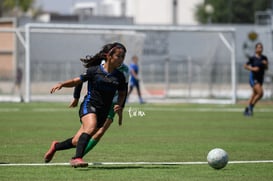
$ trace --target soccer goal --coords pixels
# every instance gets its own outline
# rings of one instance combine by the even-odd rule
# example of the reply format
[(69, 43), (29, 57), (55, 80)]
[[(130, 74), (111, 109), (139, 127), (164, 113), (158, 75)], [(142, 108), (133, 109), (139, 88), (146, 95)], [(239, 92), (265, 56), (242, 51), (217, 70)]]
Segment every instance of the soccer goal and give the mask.
[[(87, 55), (91, 55), (99, 51), (102, 46), (107, 43), (118, 41), (122, 43), (126, 46), (128, 51), (126, 56), (125, 63), (130, 64), (132, 55), (138, 55), (140, 62), (140, 83), (143, 96), (147, 101), (180, 101), (206, 103), (236, 103), (236, 97), (235, 41), (235, 30), (232, 28), (206, 27), (162, 26), (116, 25), (86, 25), (64, 24), (26, 24), (20, 37), (23, 46), (18, 47), (17, 52), (17, 56), (23, 67), (23, 78), (24, 102), (37, 101), (57, 101), (61, 100), (68, 101), (72, 96), (72, 89), (64, 89), (53, 96), (48, 94), (50, 89), (57, 82), (72, 78), (81, 74), (84, 70), (79, 59)], [(136, 93), (133, 91), (132, 100)]]

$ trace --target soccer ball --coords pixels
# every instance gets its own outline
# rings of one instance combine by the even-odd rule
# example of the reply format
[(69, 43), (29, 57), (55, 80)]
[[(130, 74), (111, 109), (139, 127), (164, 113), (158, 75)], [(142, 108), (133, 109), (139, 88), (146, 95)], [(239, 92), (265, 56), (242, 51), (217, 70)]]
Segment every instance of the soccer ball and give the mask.
[(217, 169), (221, 169), (225, 167), (227, 165), (228, 161), (228, 155), (226, 151), (220, 148), (215, 148), (211, 150), (210, 150), (207, 156), (207, 159), (208, 163), (212, 168)]

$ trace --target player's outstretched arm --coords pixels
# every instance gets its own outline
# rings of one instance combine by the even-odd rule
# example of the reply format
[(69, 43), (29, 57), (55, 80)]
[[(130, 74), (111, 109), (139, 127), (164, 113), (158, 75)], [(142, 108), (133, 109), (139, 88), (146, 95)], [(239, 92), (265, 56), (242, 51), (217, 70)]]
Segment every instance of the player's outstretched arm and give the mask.
[(50, 92), (51, 94), (57, 91), (58, 90), (59, 90), (64, 87), (73, 87), (80, 83), (81, 81), (81, 80), (78, 76), (77, 78), (71, 79), (61, 83), (59, 83), (52, 87)]

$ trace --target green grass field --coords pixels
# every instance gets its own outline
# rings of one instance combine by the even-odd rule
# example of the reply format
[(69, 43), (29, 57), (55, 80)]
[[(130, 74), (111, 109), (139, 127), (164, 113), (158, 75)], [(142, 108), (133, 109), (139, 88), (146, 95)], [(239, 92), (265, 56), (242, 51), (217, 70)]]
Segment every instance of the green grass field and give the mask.
[[(83, 159), (89, 163), (120, 162), (206, 162), (207, 153), (213, 148), (218, 147), (222, 148), (228, 152), (230, 161), (248, 161), (273, 160), (273, 105), (257, 105), (254, 117), (246, 117), (242, 116), (243, 105), (209, 105), (187, 104), (128, 104), (124, 112), (124, 120), (123, 125), (119, 127), (116, 120), (97, 146)], [(233, 180), (240, 181), (258, 181), (273, 180), (273, 163), (229, 163), (224, 169), (214, 170), (206, 164), (172, 165), (161, 164), (153, 165), (134, 164), (124, 165), (119, 164), (105, 165), (91, 165), (87, 168), (73, 168), (68, 165), (34, 166), (8, 165), (4, 163), (43, 163), (43, 155), (48, 149), (51, 141), (56, 140), (61, 141), (73, 135), (79, 127), (78, 108), (69, 110), (68, 103), (0, 103), (0, 163), (1, 181), (11, 180), (16, 181), (50, 181), (54, 180), (59, 181), (91, 180), (100, 181), (153, 181), (157, 180), (166, 181), (196, 180), (207, 181), (229, 181)], [(75, 149), (57, 152), (51, 163), (67, 163), (74, 154)], [(137, 113), (129, 115), (128, 109)]]

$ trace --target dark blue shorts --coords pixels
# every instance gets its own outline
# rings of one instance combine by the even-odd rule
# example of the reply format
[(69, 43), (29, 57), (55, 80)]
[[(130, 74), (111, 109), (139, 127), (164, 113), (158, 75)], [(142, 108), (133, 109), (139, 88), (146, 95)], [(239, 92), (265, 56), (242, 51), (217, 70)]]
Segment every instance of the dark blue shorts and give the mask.
[(97, 128), (101, 128), (104, 124), (106, 120), (109, 110), (104, 109), (100, 108), (96, 108), (91, 105), (90, 103), (82, 102), (80, 108), (79, 113), (79, 117), (81, 118), (86, 115), (92, 113), (96, 114), (97, 118)]
[(256, 75), (255, 77), (254, 73), (250, 72), (249, 77), (249, 83), (251, 87), (255, 87), (253, 86), (258, 83), (261, 85), (263, 85), (263, 76), (257, 75), (259, 76)]
[(258, 84), (263, 85), (263, 80), (255, 79), (250, 79), (249, 82), (250, 86), (253, 87), (254, 87), (255, 84), (260, 83)]

